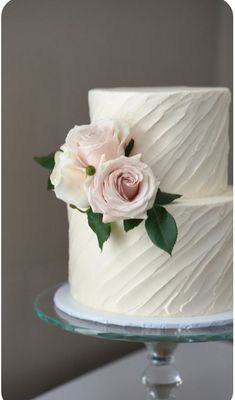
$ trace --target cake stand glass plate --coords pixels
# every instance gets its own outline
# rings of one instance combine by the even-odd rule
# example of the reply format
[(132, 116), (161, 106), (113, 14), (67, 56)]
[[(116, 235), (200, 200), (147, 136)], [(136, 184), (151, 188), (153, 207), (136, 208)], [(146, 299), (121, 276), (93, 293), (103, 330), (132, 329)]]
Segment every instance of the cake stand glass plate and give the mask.
[[(139, 327), (135, 319), (99, 312), (94, 312), (85, 307), (78, 306), (74, 313), (74, 305), (70, 297), (67, 284), (63, 283), (45, 290), (37, 296), (34, 304), (34, 308), (37, 316), (43, 320), (53, 325), (75, 333), (111, 340), (123, 340), (128, 341), (141, 342), (145, 344), (147, 348), (149, 363), (142, 377), (142, 381), (148, 390), (148, 399), (175, 399), (172, 396), (172, 390), (183, 382), (175, 366), (174, 353), (178, 343), (185, 343), (227, 340), (232, 340), (233, 335), (232, 324), (232, 313), (227, 313), (208, 317), (208, 323), (204, 317), (201, 322), (197, 317), (184, 319), (180, 318), (175, 318), (173, 322), (168, 318), (154, 319), (158, 321), (148, 320), (141, 318)], [(82, 318), (68, 314), (76, 314), (77, 311)], [(60, 308), (56, 307), (54, 300), (59, 304)], [(69, 313), (62, 311), (61, 308), (68, 311)]]
[[(47, 322), (73, 332), (108, 339), (125, 340), (139, 342), (154, 342), (158, 341), (169, 342), (197, 342), (221, 340), (232, 340), (232, 313), (220, 314), (220, 320), (216, 314), (213, 321), (213, 316), (208, 317), (208, 322), (206, 325), (206, 318), (202, 319), (201, 327), (197, 317), (193, 318), (172, 318), (174, 319), (165, 318), (157, 319), (159, 324), (153, 324), (153, 320), (140, 318), (141, 324), (136, 326), (136, 318), (121, 316), (117, 316), (114, 314), (103, 313), (98, 311), (94, 312), (85, 307), (77, 307), (83, 317), (79, 318), (67, 313), (55, 306), (54, 300), (55, 296), (59, 293), (67, 292), (68, 288), (67, 284), (58, 284), (51, 288), (44, 290), (35, 300), (34, 306), (37, 316)], [(64, 305), (65, 309), (73, 310), (70, 303), (65, 300)], [(127, 322), (124, 325), (123, 321), (129, 321), (129, 326)], [(119, 325), (116, 321), (120, 321)]]

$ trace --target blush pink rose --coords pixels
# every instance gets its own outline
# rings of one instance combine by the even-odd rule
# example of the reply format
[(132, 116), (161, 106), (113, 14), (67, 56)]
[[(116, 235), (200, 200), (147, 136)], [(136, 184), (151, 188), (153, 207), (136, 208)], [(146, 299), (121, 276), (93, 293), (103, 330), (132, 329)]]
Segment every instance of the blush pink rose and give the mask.
[(66, 140), (66, 144), (76, 157), (81, 167), (85, 167), (91, 165), (97, 168), (100, 162), (102, 156), (105, 156), (106, 160), (114, 159), (124, 154), (124, 145), (129, 133), (129, 129), (126, 124), (112, 119), (107, 119), (98, 121), (89, 125), (75, 126), (68, 134)]
[(147, 209), (152, 208), (160, 182), (154, 175), (151, 169), (144, 163), (140, 161), (141, 155), (130, 157), (120, 156), (119, 158), (101, 163), (88, 189), (88, 199), (94, 213), (103, 213), (103, 222), (110, 222), (117, 221), (121, 219), (147, 219)]

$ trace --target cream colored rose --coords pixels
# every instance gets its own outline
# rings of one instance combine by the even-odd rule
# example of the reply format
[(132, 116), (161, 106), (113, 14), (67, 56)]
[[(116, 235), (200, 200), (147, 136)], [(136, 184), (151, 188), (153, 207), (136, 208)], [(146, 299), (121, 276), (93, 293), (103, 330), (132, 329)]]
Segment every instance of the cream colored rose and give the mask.
[(104, 120), (101, 120), (89, 125), (76, 126), (72, 129), (69, 132), (66, 139), (66, 144), (76, 157), (80, 165), (83, 167), (90, 165), (98, 167), (102, 155), (105, 155), (106, 160), (114, 159), (124, 154), (124, 143), (128, 136), (129, 132), (128, 126), (124, 123), (111, 119)]
[(159, 186), (159, 182), (149, 167), (144, 163), (140, 161), (141, 155), (137, 155), (132, 157), (121, 156), (115, 160), (107, 161), (100, 165), (88, 189), (88, 199), (94, 213), (103, 213), (103, 222), (111, 222), (123, 219), (129, 219), (133, 218), (140, 219), (147, 219), (147, 209), (152, 208), (156, 195)]
[(72, 204), (79, 208), (85, 208), (89, 207), (85, 186), (87, 178), (85, 169), (80, 167), (73, 153), (70, 152), (66, 145), (62, 146), (63, 151), (57, 151), (55, 154), (55, 165), (53, 170), (50, 176), (51, 181), (54, 186), (54, 191), (57, 198), (63, 200), (68, 204)]

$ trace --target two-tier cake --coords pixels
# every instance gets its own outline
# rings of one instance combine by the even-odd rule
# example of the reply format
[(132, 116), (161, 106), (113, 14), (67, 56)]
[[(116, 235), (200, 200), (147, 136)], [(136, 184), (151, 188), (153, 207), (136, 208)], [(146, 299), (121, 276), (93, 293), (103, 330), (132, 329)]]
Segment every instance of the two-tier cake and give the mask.
[(72, 296), (79, 303), (94, 309), (123, 314), (141, 316), (189, 316), (213, 314), (232, 310), (232, 190), (227, 184), (228, 152), (229, 148), (228, 135), (230, 95), (228, 88), (158, 87), (153, 88), (94, 89), (89, 92), (89, 104), (91, 123), (111, 118), (126, 124), (135, 143), (131, 155), (142, 153), (142, 161), (149, 166), (160, 183), (161, 190), (165, 192), (179, 193), (183, 196), (165, 207), (174, 218), (178, 227), (178, 237), (171, 256), (156, 246), (148, 238), (143, 222), (126, 233), (120, 221), (113, 222), (111, 236), (105, 241), (102, 252), (97, 244), (97, 239), (85, 220), (87, 216), (68, 206), (69, 222), (69, 282)]
[(35, 161), (51, 171), (48, 181), (48, 189), (53, 190), (56, 196), (67, 204), (69, 221), (69, 298), (75, 305), (75, 315), (78, 305), (91, 311), (112, 313), (116, 315), (153, 318), (160, 317), (172, 317), (213, 316), (217, 313), (217, 318), (232, 310), (232, 189), (227, 183), (229, 139), (228, 135), (230, 94), (228, 88), (174, 87), (153, 88), (126, 88), (89, 90), (90, 125), (75, 125), (69, 132), (59, 150), (44, 157), (35, 157)]

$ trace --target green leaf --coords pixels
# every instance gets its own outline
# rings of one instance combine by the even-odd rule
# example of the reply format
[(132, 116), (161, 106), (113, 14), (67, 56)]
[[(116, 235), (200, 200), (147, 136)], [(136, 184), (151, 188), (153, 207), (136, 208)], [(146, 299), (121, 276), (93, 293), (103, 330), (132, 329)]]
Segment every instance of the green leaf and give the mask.
[(54, 190), (54, 186), (51, 181), (50, 179), (50, 175), (48, 178), (47, 190), (50, 191)]
[(155, 204), (160, 205), (165, 205), (169, 204), (175, 200), (181, 197), (182, 197), (182, 195), (169, 193), (165, 192), (163, 192), (159, 189), (157, 193), (156, 199), (155, 200)]
[(87, 210), (88, 223), (91, 229), (96, 233), (100, 249), (101, 249), (102, 251), (104, 242), (109, 238), (111, 231), (111, 224), (109, 223), (103, 223), (102, 218), (102, 214), (96, 213), (93, 212), (91, 208), (89, 208), (88, 212)]
[(141, 219), (127, 219), (129, 220), (124, 220), (123, 223), (125, 232), (129, 232), (127, 231), (131, 230), (139, 225), (143, 220)]
[(173, 217), (165, 208), (160, 206), (154, 205), (152, 209), (148, 211), (148, 217), (145, 222), (145, 226), (148, 234), (153, 243), (157, 246), (171, 255), (174, 246), (177, 238), (177, 228), (176, 223)]
[(53, 169), (55, 164), (54, 157), (55, 153), (50, 153), (49, 155), (45, 156), (38, 157), (36, 156), (34, 157), (34, 161), (35, 161), (41, 166), (47, 169), (51, 170)]
[(130, 154), (134, 146), (134, 139), (131, 139), (129, 143), (127, 145), (125, 149), (125, 155), (127, 158)]

